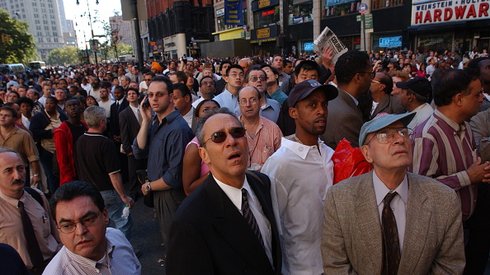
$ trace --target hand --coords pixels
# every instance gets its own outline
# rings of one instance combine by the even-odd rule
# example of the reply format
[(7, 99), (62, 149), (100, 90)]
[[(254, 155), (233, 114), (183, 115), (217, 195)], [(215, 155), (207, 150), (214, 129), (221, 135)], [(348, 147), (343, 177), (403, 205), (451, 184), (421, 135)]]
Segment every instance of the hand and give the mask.
[(151, 193), (149, 186), (150, 186), (150, 182), (147, 182), (141, 186), (141, 191), (143, 194), (145, 196), (149, 194), (150, 191)]
[(334, 56), (333, 53), (333, 49), (330, 47), (326, 47), (325, 49), (324, 47), (321, 57), (322, 64), (325, 68), (329, 68), (333, 65), (332, 62)]
[(472, 184), (476, 184), (482, 182), (486, 183), (490, 183), (490, 162), (486, 161), (483, 164), (480, 157), (477, 158), (477, 159), (467, 170), (468, 175)]
[(34, 174), (31, 178), (30, 184), (31, 186), (36, 185), (40, 182), (40, 178), (38, 174)]
[(139, 110), (142, 118), (142, 121), (149, 122), (151, 118), (151, 107), (149, 106), (145, 107), (144, 104), (148, 97), (149, 96), (145, 96), (141, 102), (139, 106)]
[(126, 195), (125, 195), (121, 197), (121, 199), (125, 205), (129, 206), (131, 208), (134, 204), (134, 202), (132, 198)]

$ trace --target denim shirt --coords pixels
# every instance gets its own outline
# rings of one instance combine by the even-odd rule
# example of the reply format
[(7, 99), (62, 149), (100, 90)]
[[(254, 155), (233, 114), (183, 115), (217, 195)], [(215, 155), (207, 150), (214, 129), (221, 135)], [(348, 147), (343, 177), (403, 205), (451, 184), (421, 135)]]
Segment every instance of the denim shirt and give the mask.
[(185, 151), (185, 147), (192, 139), (194, 135), (190, 127), (176, 109), (159, 123), (157, 116), (153, 116), (148, 133), (147, 148), (139, 148), (136, 137), (133, 143), (133, 152), (136, 159), (141, 159), (148, 158), (147, 174), (150, 181), (154, 181), (161, 178), (169, 185), (176, 189), (182, 189), (182, 176), (183, 156)]

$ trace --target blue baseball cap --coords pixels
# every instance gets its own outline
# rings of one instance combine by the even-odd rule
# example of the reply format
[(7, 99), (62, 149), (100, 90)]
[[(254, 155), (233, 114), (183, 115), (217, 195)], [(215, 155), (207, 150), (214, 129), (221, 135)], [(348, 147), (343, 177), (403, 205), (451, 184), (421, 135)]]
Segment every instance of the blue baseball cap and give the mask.
[(288, 103), (289, 107), (295, 107), (296, 103), (304, 99), (316, 90), (320, 90), (324, 92), (326, 96), (328, 101), (329, 101), (337, 97), (338, 91), (336, 87), (332, 85), (323, 85), (316, 80), (307, 80), (295, 85), (291, 91), (288, 97)]
[(388, 114), (384, 113), (380, 114), (371, 120), (363, 124), (360, 131), (359, 140), (359, 146), (365, 145), (363, 144), (368, 134), (376, 132), (400, 120), (406, 127), (411, 121), (416, 113), (412, 112), (411, 113), (397, 114)]

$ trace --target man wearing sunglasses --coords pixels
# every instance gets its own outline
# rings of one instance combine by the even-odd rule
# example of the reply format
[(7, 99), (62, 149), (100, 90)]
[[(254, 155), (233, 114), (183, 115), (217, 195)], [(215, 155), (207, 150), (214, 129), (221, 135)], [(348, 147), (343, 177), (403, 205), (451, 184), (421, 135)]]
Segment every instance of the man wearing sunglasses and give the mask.
[(330, 85), (321, 85), (317, 80), (306, 80), (296, 85), (292, 90), (288, 98), (289, 114), (294, 121), (296, 129), (295, 134), (281, 139), (281, 146), (263, 165), (261, 172), (269, 176), (271, 180), (271, 192), (276, 218), (281, 229), (280, 237), (283, 249), (283, 274), (321, 274), (323, 271), (319, 240), (321, 236), (321, 230), (323, 215), (323, 203), (327, 189), (333, 184), (333, 162), (331, 158), (334, 151), (318, 139), (324, 132), (327, 126), (328, 102), (337, 96), (337, 89)]
[(462, 223), (458, 197), (454, 191), (430, 178), (408, 173), (407, 169), (412, 162), (412, 148), (409, 136), (410, 130), (406, 127), (416, 113), (399, 114), (381, 114), (363, 125), (360, 131), (359, 142), (363, 154), (366, 160), (373, 165), (374, 171), (348, 179), (330, 188), (327, 193), (322, 239), (321, 243), (324, 269), (324, 274), (462, 274), (465, 263), (464, 255)]
[(137, 274), (141, 274), (141, 265), (134, 252), (132, 246), (121, 231), (107, 227), (109, 220), (108, 212), (104, 205), (104, 201), (100, 193), (92, 184), (81, 181), (73, 181), (58, 188), (52, 198), (51, 208), (63, 246), (46, 268), (43, 274)]
[(209, 166), (211, 173), (202, 185), (186, 199), (177, 211), (170, 233), (166, 274), (281, 274), (281, 251), (276, 223), (273, 213), (270, 195), (270, 182), (266, 175), (255, 172), (246, 172), (248, 164), (248, 147), (243, 126), (234, 114), (227, 110), (222, 109), (203, 118), (195, 128), (200, 145), (199, 153), (203, 161)]

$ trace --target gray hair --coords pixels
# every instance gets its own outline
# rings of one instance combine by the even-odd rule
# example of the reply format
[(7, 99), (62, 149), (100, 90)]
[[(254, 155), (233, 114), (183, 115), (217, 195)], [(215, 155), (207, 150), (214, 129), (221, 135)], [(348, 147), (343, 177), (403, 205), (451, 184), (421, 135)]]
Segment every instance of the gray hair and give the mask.
[(89, 128), (95, 128), (99, 127), (102, 121), (106, 121), (106, 118), (105, 109), (101, 107), (97, 106), (89, 106), (84, 112), (84, 119), (87, 124)]
[(231, 116), (236, 119), (238, 123), (242, 126), (242, 124), (235, 114), (227, 109), (228, 108), (220, 108), (220, 109), (213, 111), (210, 112), (206, 114), (200, 119), (199, 120), (196, 126), (196, 131), (195, 129), (196, 136), (199, 142), (200, 146), (204, 146), (204, 141), (205, 143), (204, 137), (204, 133), (203, 129), (204, 125), (208, 119), (217, 114), (227, 114)]

